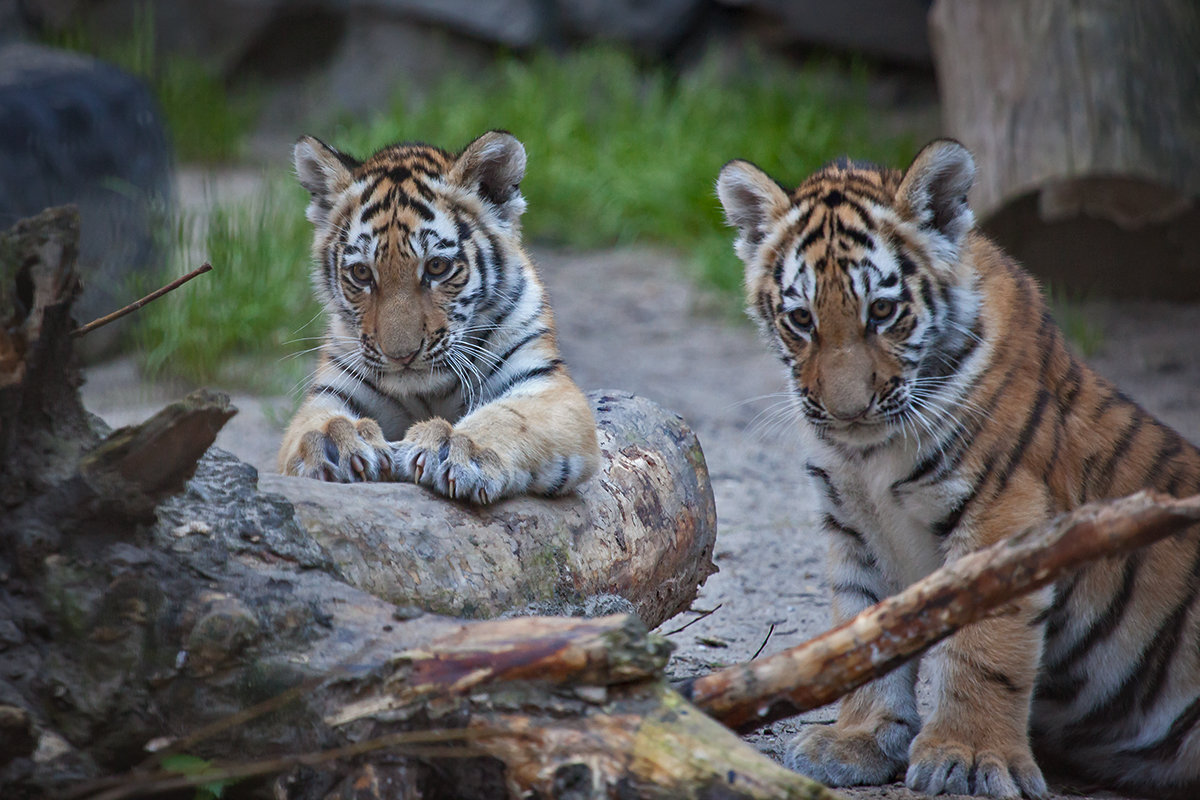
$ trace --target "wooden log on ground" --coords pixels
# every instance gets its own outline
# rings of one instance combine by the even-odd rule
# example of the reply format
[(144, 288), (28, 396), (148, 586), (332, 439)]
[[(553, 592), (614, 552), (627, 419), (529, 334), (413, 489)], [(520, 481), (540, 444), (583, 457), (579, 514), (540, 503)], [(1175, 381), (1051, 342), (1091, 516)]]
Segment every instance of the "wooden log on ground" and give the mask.
[(1003, 604), (1047, 584), (1092, 559), (1121, 554), (1152, 543), (1200, 522), (1200, 496), (1178, 500), (1148, 490), (1119, 500), (1086, 506), (1059, 517), (1049, 525), (1031, 528), (1008, 539), (960, 558), (817, 638), (764, 659), (694, 679), (682, 687), (684, 695), (723, 723), (744, 732), (831, 702), (864, 683), (886, 673), (967, 624), (1003, 610)]
[(650, 401), (624, 392), (591, 392), (603, 462), (599, 473), (567, 498), (518, 497), (485, 507), (451, 502), (419, 486), (393, 483), (339, 485), (286, 476), (263, 475), (262, 488), (282, 495), (292, 503), (303, 528), (332, 555), (343, 575), (353, 584), (387, 600), (453, 616), (487, 617), (530, 604), (538, 614), (576, 613), (585, 599), (598, 595), (617, 595), (627, 600), (651, 628), (690, 606), (698, 587), (716, 568), (711, 561), (716, 534), (716, 511), (703, 455), (694, 433), (681, 418)]
[(1074, 178), (1123, 176), (1142, 179), (1163, 189), (1158, 205), (1150, 195), (1140, 210), (1136, 197), (1096, 212), (1118, 215), (1125, 224), (1136, 225), (1140, 215), (1171, 214), (1182, 200), (1200, 195), (1200, 71), (1195, 68), (1200, 46), (1200, 10), (1191, 0), (1153, 0), (1131, 3), (1120, 0), (1008, 0), (937, 0), (930, 14), (930, 30), (947, 134), (959, 139), (973, 152), (981, 168), (970, 201), (983, 218), (1019, 194)]
[(1011, 254), (1058, 287), (1120, 296), (1149, 295), (1175, 300), (1200, 300), (1200, 276), (1194, 255), (1200, 243), (1200, 72), (1195, 66), (1200, 47), (1200, 6), (1191, 0), (1082, 0), (937, 0), (930, 13), (930, 35), (942, 104), (945, 134), (960, 140), (973, 152), (979, 167), (970, 202), (987, 229)]

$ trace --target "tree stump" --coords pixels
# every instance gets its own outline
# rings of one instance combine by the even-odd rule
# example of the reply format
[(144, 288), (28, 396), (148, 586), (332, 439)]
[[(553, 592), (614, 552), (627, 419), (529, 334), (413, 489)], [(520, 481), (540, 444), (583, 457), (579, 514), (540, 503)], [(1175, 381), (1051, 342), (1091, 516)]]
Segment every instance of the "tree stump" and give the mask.
[(1053, 284), (1086, 292), (1161, 296), (1179, 300), (1200, 299), (1200, 156), (1200, 7), (1190, 0), (1152, 0), (1130, 3), (1119, 0), (1011, 0), (937, 0), (930, 14), (930, 28), (946, 132), (971, 149), (980, 167), (970, 202), (986, 228), (1007, 250)]

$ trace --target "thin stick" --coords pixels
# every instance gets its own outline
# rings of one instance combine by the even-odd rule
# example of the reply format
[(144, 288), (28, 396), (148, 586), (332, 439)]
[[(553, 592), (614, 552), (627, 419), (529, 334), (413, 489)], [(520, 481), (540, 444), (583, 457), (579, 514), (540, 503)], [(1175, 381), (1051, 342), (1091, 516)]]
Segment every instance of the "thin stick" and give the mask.
[(724, 603), (718, 603), (715, 607), (704, 612), (694, 619), (688, 622), (682, 626), (667, 632), (663, 635), (672, 635), (682, 631), (719, 610)]
[(755, 652), (753, 656), (751, 656), (750, 661), (754, 660), (762, 653), (774, 632), (776, 626), (775, 623), (771, 623), (769, 630), (761, 645), (759, 647)]
[(74, 337), (80, 337), (98, 328), (108, 324), (136, 310), (184, 284), (194, 278), (212, 269), (211, 264), (206, 262), (198, 268), (147, 295), (140, 299), (116, 311), (73, 330), (71, 334)]

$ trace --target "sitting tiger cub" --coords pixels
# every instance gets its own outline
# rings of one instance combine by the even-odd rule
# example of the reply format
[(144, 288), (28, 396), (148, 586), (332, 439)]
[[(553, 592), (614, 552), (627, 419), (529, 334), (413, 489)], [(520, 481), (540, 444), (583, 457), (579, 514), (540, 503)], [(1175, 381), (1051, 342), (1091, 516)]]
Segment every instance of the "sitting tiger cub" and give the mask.
[(312, 194), (306, 217), (315, 225), (313, 283), (329, 318), (315, 379), (285, 434), (277, 462), (282, 473), (334, 481), (411, 480), (447, 496), (484, 504), (525, 491), (552, 496), (569, 492), (596, 471), (599, 456), (594, 419), (585, 397), (568, 375), (557, 350), (553, 316), (539, 278), (521, 245), (519, 218), (526, 204), (518, 189), (526, 167), (525, 149), (511, 134), (494, 131), (482, 135), (457, 155), (421, 143), (389, 146), (362, 163), (306, 136), (293, 149), (298, 181)]
[[(904, 173), (840, 161), (820, 171), (789, 193), (748, 161), (729, 162), (716, 184), (744, 266), (750, 313), (787, 368), (806, 441), (807, 470), (821, 496), (835, 619), (839, 623), (954, 559), (1084, 503), (1151, 487), (1179, 497), (1200, 493), (1200, 451), (1141, 409), (1072, 354), (1047, 310), (1036, 282), (976, 229), (966, 198), (976, 172), (972, 156), (955, 141), (928, 144)], [(788, 745), (787, 765), (831, 785), (881, 784), (904, 772), (907, 786), (918, 792), (1043, 797), (1048, 789), (1033, 755), (1086, 779), (1162, 796), (1200, 796), (1200, 525), (1124, 558), (1099, 561), (1015, 604), (1016, 612), (967, 627), (928, 652), (936, 708), (922, 723), (914, 700), (915, 660), (846, 697), (835, 725), (809, 728)]]

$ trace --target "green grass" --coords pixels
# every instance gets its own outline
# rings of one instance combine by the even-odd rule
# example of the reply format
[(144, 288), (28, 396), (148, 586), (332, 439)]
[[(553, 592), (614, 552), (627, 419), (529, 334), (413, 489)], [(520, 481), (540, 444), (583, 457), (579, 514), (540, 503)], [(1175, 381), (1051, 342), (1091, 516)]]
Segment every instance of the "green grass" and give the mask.
[(211, 68), (199, 59), (160, 52), (156, 44), (153, 4), (146, 2), (135, 9), (133, 24), (127, 34), (118, 39), (98, 40), (79, 19), (42, 37), (47, 44), (87, 54), (113, 64), (146, 81), (159, 104), (177, 158), (183, 161), (220, 162), (236, 158), (257, 114), (259, 104), (257, 93), (249, 86), (232, 93)]
[[(840, 154), (901, 166), (915, 150), (911, 137), (884, 139), (866, 99), (866, 75), (825, 65), (798, 69), (762, 63), (740, 74), (725, 75), (714, 61), (680, 78), (661, 68), (639, 66), (631, 56), (612, 49), (587, 49), (563, 56), (544, 54), (527, 59), (503, 58), (484, 74), (450, 77), (428, 89), (420, 102), (409, 99), (403, 86), (390, 106), (371, 121), (345, 121), (330, 128), (305, 131), (359, 158), (395, 141), (420, 140), (456, 150), (487, 129), (506, 128), (524, 142), (530, 162), (522, 188), (530, 205), (524, 221), (527, 239), (581, 249), (639, 242), (678, 248), (700, 283), (715, 290), (729, 309), (740, 309), (741, 267), (731, 251), (732, 233), (723, 224), (713, 185), (721, 165), (733, 157), (747, 158), (792, 185), (826, 161)], [(144, 313), (138, 334), (150, 372), (167, 370), (201, 382), (230, 374), (225, 362), (254, 354), (277, 360), (287, 339), (320, 334), (319, 322), (294, 333), (314, 312), (306, 279), (310, 230), (303, 218), (304, 191), (292, 181), (271, 189), (256, 205), (217, 209), (204, 248), (215, 270)], [(196, 265), (188, 261), (171, 269), (177, 275)], [(280, 171), (290, 166), (281, 152)]]
[(278, 362), (283, 355), (315, 344), (296, 340), (320, 336), (324, 330), (309, 282), (310, 227), (304, 216), (305, 194), (277, 180), (269, 183), (269, 189), (250, 201), (216, 206), (205, 221), (192, 217), (177, 218), (168, 241), (171, 277), (186, 273), (207, 259), (214, 269), (140, 310), (133, 334), (143, 369), (151, 375), (175, 374), (193, 381), (243, 385), (276, 392), (295, 382), (303, 368), (295, 359)]
[(367, 125), (348, 124), (334, 131), (329, 142), (361, 157), (394, 140), (420, 140), (456, 150), (487, 129), (506, 128), (525, 143), (530, 164), (522, 187), (527, 199), (526, 230), (534, 238), (580, 248), (644, 241), (674, 245), (687, 254), (704, 282), (723, 290), (736, 290), (741, 280), (713, 188), (718, 169), (730, 158), (748, 158), (783, 181), (795, 183), (833, 157), (844, 153), (897, 166), (911, 158), (914, 142), (881, 139), (866, 100), (866, 81), (862, 69), (848, 75), (827, 65), (796, 69), (760, 62), (739, 75), (725, 77), (714, 59), (678, 80), (664, 69), (642, 68), (626, 53), (606, 48), (584, 50), (562, 57), (544, 53), (528, 60), (505, 59), (487, 74), (449, 78), (419, 103), (399, 96), (389, 111)]

